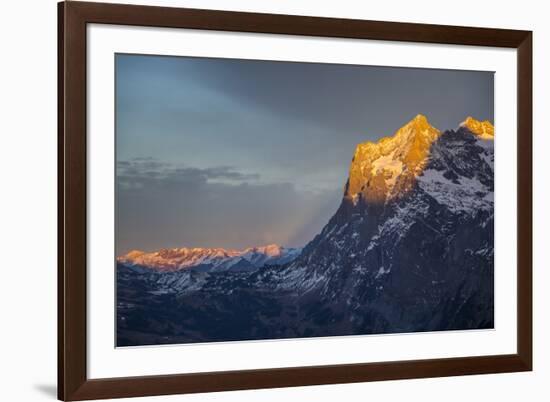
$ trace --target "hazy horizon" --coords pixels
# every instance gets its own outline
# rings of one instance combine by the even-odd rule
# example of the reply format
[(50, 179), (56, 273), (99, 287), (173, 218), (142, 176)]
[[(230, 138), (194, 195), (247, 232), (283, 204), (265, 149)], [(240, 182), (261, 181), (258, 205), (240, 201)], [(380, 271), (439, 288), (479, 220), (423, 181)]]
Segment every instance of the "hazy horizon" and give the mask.
[(468, 116), (493, 122), (493, 72), (422, 69), (223, 59), (128, 55), (116, 54), (116, 150), (117, 166), (116, 251), (118, 256), (132, 249), (152, 250), (175, 247), (218, 247), (239, 249), (273, 243), (289, 247), (302, 247), (316, 235), (328, 221), (340, 203), (350, 161), (357, 144), (391, 135), (419, 113), (426, 115), (432, 125), (441, 130), (453, 129)]

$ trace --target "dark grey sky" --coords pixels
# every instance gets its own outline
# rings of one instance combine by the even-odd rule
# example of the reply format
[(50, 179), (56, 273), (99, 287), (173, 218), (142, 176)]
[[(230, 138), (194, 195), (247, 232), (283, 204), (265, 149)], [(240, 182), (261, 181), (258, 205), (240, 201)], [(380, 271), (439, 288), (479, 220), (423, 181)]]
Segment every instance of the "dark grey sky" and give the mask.
[(116, 55), (116, 61), (117, 223), (117, 254), (133, 249), (151, 250), (163, 247), (189, 246), (208, 247), (243, 247), (273, 243), (289, 246), (303, 246), (322, 228), (339, 204), (353, 151), (358, 143), (390, 135), (419, 113), (425, 114), (433, 125), (441, 130), (455, 128), (467, 116), (493, 121), (493, 72), (483, 72), (358, 66), (311, 63), (302, 63), (133, 55)]

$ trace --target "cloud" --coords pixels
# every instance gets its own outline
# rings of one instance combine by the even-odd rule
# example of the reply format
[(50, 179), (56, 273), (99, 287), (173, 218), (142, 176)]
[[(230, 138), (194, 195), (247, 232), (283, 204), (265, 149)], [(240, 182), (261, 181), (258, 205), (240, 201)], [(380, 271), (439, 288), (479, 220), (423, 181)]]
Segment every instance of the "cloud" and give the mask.
[(157, 189), (164, 187), (171, 187), (195, 185), (202, 185), (211, 182), (225, 182), (229, 184), (236, 185), (259, 180), (261, 175), (255, 173), (251, 174), (238, 172), (234, 167), (228, 166), (218, 166), (201, 169), (203, 168), (183, 166), (160, 161), (151, 157), (137, 157), (129, 160), (117, 162), (117, 182), (121, 190), (144, 189), (142, 188)]
[[(228, 166), (201, 168), (186, 166), (177, 166), (152, 159), (133, 159), (117, 163), (117, 255), (132, 249), (154, 250), (165, 247), (195, 246), (200, 247), (229, 247), (240, 248), (271, 243), (276, 243), (286, 246), (302, 246), (321, 230), (336, 208), (342, 192), (314, 192), (303, 190), (290, 183), (264, 183), (258, 173), (244, 173)], [(327, 217), (318, 217), (320, 208), (327, 211)], [(332, 200), (332, 208), (326, 208), (327, 200)]]

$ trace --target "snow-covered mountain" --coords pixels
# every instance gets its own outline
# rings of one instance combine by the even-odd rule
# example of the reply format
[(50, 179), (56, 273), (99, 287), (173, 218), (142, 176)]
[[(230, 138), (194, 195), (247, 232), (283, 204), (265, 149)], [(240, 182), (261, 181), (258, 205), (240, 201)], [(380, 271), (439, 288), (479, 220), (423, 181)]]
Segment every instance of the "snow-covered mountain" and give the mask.
[(460, 127), (463, 127), (480, 138), (486, 140), (494, 140), (494, 126), (490, 122), (486, 120), (482, 122), (477, 120), (470, 116), (468, 116), (465, 121), (460, 124)]
[(384, 137), (375, 143), (369, 142), (362, 143), (357, 146), (354, 154), (350, 169), (349, 177), (345, 190), (344, 198), (356, 204), (361, 200), (377, 203), (385, 201), (404, 194), (411, 189), (414, 183), (414, 178), (423, 171), (432, 144), (440, 135), (440, 131), (430, 125), (426, 117), (420, 114), (400, 129), (391, 137)]
[[(402, 300), (409, 294), (408, 306), (426, 302), (425, 296), (431, 292), (439, 292), (451, 279), (454, 286), (461, 276), (492, 275), (493, 260), (494, 130), (490, 139), (484, 131), (474, 132), (463, 125), (456, 131), (447, 131), (441, 134), (429, 124), (424, 116), (419, 115), (388, 139), (384, 138), (377, 143), (358, 144), (350, 169), (350, 175), (340, 208), (318, 236), (303, 249), (302, 255), (277, 274), (292, 276), (292, 281), (281, 281), (279, 287), (304, 292), (316, 292), (328, 300), (346, 295), (345, 305), (354, 305), (364, 314), (365, 296), (385, 299), (389, 294)], [(485, 308), (492, 311), (492, 278), (479, 282), (479, 286), (490, 286), (477, 294), (487, 296)], [(404, 321), (401, 315), (407, 308), (393, 306), (402, 311), (393, 327), (400, 327)], [(385, 300), (384, 309), (396, 302), (391, 300)], [(360, 185), (351, 183), (354, 176), (359, 178)], [(364, 153), (366, 146), (373, 151), (371, 156)], [(383, 320), (388, 321), (390, 316), (385, 312)], [(457, 300), (457, 295), (448, 295), (450, 299)]]
[(494, 129), (491, 123), (468, 118), (454, 130), (440, 131), (432, 126), (425, 116), (419, 115), (390, 136), (373, 143), (362, 143), (356, 147), (340, 207), (317, 236), (292, 261), (247, 272), (229, 270), (220, 273), (186, 270), (164, 273), (136, 273), (123, 266), (118, 269), (119, 300), (118, 319), (118, 345), (190, 342), (428, 331), (456, 329), (480, 329), (493, 327), (494, 181)]
[(251, 271), (267, 265), (278, 265), (290, 262), (300, 254), (301, 248), (287, 248), (274, 244), (264, 246), (247, 248), (243, 250), (216, 248), (181, 248), (163, 249), (152, 252), (146, 252), (138, 250), (134, 250), (116, 259), (118, 263), (139, 270), (152, 270), (158, 272), (171, 272), (190, 269), (206, 272), (222, 272), (230, 269), (234, 271)]

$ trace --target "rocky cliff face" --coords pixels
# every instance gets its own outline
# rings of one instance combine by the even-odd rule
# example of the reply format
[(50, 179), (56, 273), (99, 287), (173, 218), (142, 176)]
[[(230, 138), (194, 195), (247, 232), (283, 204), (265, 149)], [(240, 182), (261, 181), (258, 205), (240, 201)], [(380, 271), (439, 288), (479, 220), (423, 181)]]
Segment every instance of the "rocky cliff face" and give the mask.
[(291, 263), (269, 266), (257, 271), (214, 274), (195, 272), (153, 273), (135, 273), (121, 263), (118, 272), (119, 299), (118, 320), (118, 345), (277, 338), (487, 328), (493, 327), (494, 179), (493, 127), (488, 123), (468, 119), (456, 129), (442, 133), (430, 125), (424, 116), (419, 115), (391, 136), (376, 143), (359, 144), (354, 155), (342, 202), (338, 210), (323, 229)]
[(350, 169), (349, 177), (345, 190), (344, 198), (356, 203), (362, 201), (373, 203), (381, 203), (387, 200), (403, 195), (412, 188), (415, 177), (422, 172), (431, 148), (432, 143), (439, 138), (440, 132), (429, 123), (425, 116), (417, 115), (414, 119), (400, 129), (391, 137), (382, 138), (376, 143), (368, 142), (359, 144), (356, 148)]

